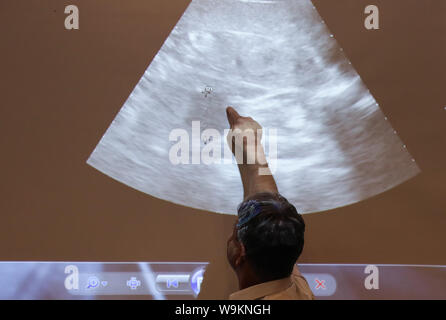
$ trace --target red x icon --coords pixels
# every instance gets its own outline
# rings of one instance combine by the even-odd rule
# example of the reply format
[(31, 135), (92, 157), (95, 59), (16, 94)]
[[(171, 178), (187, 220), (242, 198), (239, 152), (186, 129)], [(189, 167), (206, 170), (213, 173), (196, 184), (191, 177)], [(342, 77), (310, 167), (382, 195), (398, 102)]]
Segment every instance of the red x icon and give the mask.
[(317, 290), (322, 289), (326, 289), (325, 284), (325, 280), (323, 280), (315, 279), (316, 285), (315, 289)]

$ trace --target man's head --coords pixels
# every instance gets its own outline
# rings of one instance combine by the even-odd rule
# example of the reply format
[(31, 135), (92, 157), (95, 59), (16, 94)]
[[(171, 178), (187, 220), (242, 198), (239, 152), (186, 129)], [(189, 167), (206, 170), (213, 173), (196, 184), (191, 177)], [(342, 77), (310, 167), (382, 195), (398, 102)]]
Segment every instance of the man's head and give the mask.
[(303, 249), (305, 225), (303, 218), (297, 212), (294, 206), (283, 197), (277, 194), (265, 193), (258, 193), (240, 204), (238, 210), (238, 219), (234, 227), (233, 232), (228, 241), (227, 251), (228, 261), (234, 269), (239, 277), (255, 277), (258, 282), (265, 282), (286, 277), (290, 275), (295, 264)]

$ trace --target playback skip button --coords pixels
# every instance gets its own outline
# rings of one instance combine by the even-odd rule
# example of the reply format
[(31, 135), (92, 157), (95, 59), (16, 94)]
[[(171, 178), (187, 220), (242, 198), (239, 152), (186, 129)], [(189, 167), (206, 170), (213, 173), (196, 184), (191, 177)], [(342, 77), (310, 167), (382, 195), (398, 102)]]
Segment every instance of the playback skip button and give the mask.
[(187, 292), (191, 291), (189, 283), (190, 278), (190, 274), (158, 274), (156, 278), (156, 287), (158, 291), (163, 292)]

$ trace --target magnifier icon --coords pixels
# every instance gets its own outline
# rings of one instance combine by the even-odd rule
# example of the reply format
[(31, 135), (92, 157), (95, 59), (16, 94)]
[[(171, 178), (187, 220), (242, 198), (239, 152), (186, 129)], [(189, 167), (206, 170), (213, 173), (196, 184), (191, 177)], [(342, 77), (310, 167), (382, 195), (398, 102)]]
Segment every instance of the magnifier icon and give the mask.
[(93, 288), (97, 287), (99, 283), (99, 279), (97, 277), (93, 276), (91, 277), (89, 277), (87, 283), (87, 289), (89, 288)]

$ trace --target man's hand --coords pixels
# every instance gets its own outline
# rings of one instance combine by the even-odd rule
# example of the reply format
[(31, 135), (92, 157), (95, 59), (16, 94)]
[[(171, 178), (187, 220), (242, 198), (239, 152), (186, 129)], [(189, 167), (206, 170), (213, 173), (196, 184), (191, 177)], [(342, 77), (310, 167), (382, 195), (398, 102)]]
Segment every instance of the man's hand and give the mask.
[[(236, 158), (238, 165), (244, 189), (244, 200), (258, 193), (265, 192), (278, 193), (277, 187), (273, 177), (268, 167), (263, 147), (261, 144), (262, 132), (262, 127), (254, 120), (250, 117), (241, 117), (234, 108), (228, 107), (226, 110), (229, 124), (231, 129), (227, 137), (229, 146)], [(266, 171), (270, 174), (259, 174), (260, 170)]]
[(238, 164), (249, 164), (266, 165), (266, 160), (264, 154), (263, 146), (261, 145), (262, 133), (262, 128), (259, 123), (250, 117), (246, 117), (240, 116), (236, 110), (231, 107), (227, 107), (226, 111), (229, 124), (231, 129), (227, 137), (227, 143), (235, 156)]

